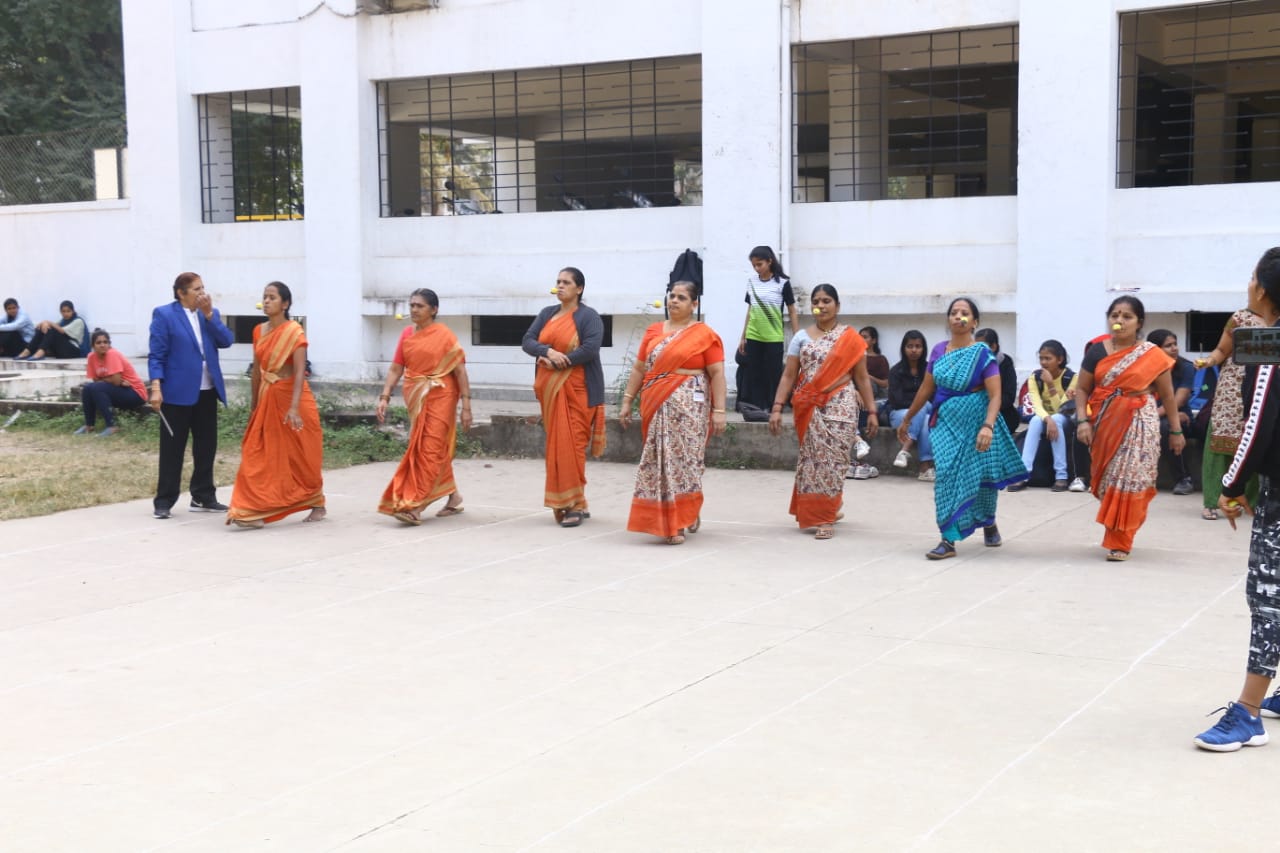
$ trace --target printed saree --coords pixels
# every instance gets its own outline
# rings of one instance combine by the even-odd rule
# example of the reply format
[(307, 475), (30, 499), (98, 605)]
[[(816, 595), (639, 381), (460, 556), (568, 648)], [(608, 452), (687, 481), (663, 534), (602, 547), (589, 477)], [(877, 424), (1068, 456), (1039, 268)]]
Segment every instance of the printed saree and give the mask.
[[(703, 370), (707, 365), (725, 361), (722, 341), (716, 333), (700, 321), (658, 340), (646, 354), (642, 349), (646, 370), (640, 394), (643, 447), (637, 471), (627, 530), (671, 538), (695, 524), (703, 504), (702, 485), (705, 449), (709, 426), (710, 392), (705, 372), (693, 375), (676, 372), (680, 370)], [(655, 334), (662, 335), (660, 322)]]
[[(325, 506), (322, 471), (323, 435), (315, 399), (304, 376), (296, 374), (281, 378), (278, 373), (291, 362), (296, 349), (308, 346), (303, 329), (296, 321), (288, 321), (271, 330), (266, 323), (254, 327), (254, 357), (259, 369), (257, 405), (252, 412), (242, 440), (241, 460), (226, 520), (275, 522), (295, 512)], [(285, 421), (296, 382), (303, 383), (298, 409), (303, 425), (302, 430), (295, 430)]]
[(1160, 374), (1172, 368), (1173, 360), (1159, 348), (1148, 342), (1142, 341), (1133, 346), (1107, 356), (1099, 361), (1094, 373), (1095, 383), (1089, 402), (1093, 425), (1091, 449), (1091, 491), (1101, 501), (1096, 519), (1105, 529), (1102, 548), (1127, 552), (1132, 550), (1134, 536), (1145, 520), (1149, 503), (1154, 496), (1160, 450), (1159, 420), (1153, 395), (1147, 392)]
[(403, 393), (410, 418), (409, 440), (406, 451), (380, 501), (378, 512), (391, 515), (401, 512), (417, 512), (434, 501), (456, 491), (452, 467), (456, 438), (459, 390), (453, 370), (465, 362), (465, 355), (453, 332), (440, 323), (433, 322), (402, 341), (404, 364)]
[(834, 523), (842, 505), (845, 476), (856, 431), (859, 401), (850, 374), (857, 362), (865, 357), (866, 343), (853, 328), (840, 324), (820, 337), (805, 342), (800, 351), (799, 379), (791, 397), (799, 448), (795, 480), (789, 510), (802, 529)]
[(995, 524), (998, 491), (1029, 476), (1002, 417), (995, 417), (990, 446), (984, 453), (976, 449), (977, 433), (985, 422), (989, 398), (984, 383), (984, 373), (995, 358), (984, 343), (975, 344), (945, 353), (931, 365), (936, 388), (930, 434), (936, 468), (935, 495), (936, 520), (943, 539), (954, 543), (971, 535), (977, 529)]

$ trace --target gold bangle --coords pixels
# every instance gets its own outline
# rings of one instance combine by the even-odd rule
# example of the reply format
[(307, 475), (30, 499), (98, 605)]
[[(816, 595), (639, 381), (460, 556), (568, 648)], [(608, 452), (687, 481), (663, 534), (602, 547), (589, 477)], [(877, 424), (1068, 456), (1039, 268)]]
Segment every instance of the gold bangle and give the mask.
[(726, 413), (726, 410), (722, 408), (718, 409), (713, 408), (712, 411), (714, 413), (719, 413), (723, 414)]
[(392, 395), (388, 394), (381, 394), (383, 395), (379, 395), (379, 399), (382, 400), (389, 401)]

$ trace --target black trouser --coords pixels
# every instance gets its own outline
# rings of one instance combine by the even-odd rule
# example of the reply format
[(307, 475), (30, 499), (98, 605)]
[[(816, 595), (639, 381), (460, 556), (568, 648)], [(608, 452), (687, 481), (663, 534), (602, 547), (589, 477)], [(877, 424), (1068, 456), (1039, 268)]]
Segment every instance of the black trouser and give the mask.
[(0, 332), (0, 355), (7, 357), (13, 357), (17, 355), (27, 348), (27, 342), (22, 336), (20, 331), (16, 330)]
[[(1175, 483), (1191, 476), (1187, 467), (1185, 449), (1183, 454), (1174, 454), (1169, 445), (1169, 434), (1170, 428), (1168, 419), (1162, 416), (1160, 420), (1161, 450), (1162, 454), (1166, 460), (1175, 479)], [(1188, 427), (1180, 426), (1184, 433), (1185, 440)], [(1179, 417), (1176, 422), (1182, 424)]]
[(783, 372), (783, 342), (772, 343), (747, 339), (745, 343), (744, 387), (738, 388), (738, 400), (749, 402), (762, 409), (770, 410), (775, 402), (774, 398)]
[(1251, 613), (1251, 637), (1248, 661), (1248, 672), (1275, 679), (1277, 662), (1280, 658), (1280, 522), (1280, 493), (1275, 492), (1270, 477), (1261, 477), (1260, 492), (1256, 503), (1249, 549), (1246, 595)]
[(182, 468), (189, 434), (192, 442), (193, 471), (190, 483), (190, 492), (193, 499), (203, 503), (217, 500), (213, 469), (217, 446), (217, 422), (219, 399), (216, 389), (200, 391), (199, 400), (193, 405), (162, 404), (161, 413), (173, 431), (172, 437), (163, 422), (160, 426), (159, 474), (154, 505), (156, 509), (170, 509), (177, 502), (181, 489)]
[(80, 357), (80, 350), (79, 345), (65, 334), (53, 331), (43, 332), (37, 331), (27, 346), (32, 352), (43, 349), (46, 356), (62, 359), (67, 359)]

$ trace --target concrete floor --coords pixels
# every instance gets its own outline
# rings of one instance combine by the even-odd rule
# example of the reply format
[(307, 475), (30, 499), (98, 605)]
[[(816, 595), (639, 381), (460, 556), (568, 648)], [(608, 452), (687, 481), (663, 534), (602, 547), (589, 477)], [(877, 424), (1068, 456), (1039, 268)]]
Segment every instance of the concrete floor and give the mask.
[(1130, 563), (1104, 563), (1092, 496), (1033, 490), (1001, 498), (1002, 549), (962, 542), (958, 559), (933, 564), (922, 556), (935, 542), (930, 487), (901, 477), (847, 482), (847, 517), (830, 543), (796, 531), (785, 512), (792, 478), (787, 472), (709, 470), (703, 530), (678, 549), (624, 531), (633, 467), (591, 464), (592, 518), (575, 531), (555, 527), (541, 504), (541, 461), (471, 460), (456, 464), (467, 512), (410, 529), (372, 511), (393, 466), (375, 465), (327, 474), (330, 520), (314, 526), (291, 519), (262, 531), (232, 531), (216, 516), (180, 512), (156, 522), (146, 500), (5, 523), (0, 551), (0, 849), (7, 851), (535, 851), (1264, 850), (1274, 843), (1263, 773), (1280, 765), (1280, 745), (1225, 755), (1198, 752), (1190, 740), (1239, 689), (1249, 630), (1242, 588), (1248, 533), (1198, 519), (1199, 497), (1158, 496)]

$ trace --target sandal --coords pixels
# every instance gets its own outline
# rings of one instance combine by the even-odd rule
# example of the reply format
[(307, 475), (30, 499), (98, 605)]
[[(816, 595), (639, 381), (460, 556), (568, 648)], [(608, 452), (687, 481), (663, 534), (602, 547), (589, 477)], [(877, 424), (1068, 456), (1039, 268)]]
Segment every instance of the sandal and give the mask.
[(815, 540), (829, 540), (833, 538), (834, 534), (833, 527), (829, 524), (823, 524), (818, 526), (815, 536)]
[(1130, 558), (1130, 553), (1122, 550), (1114, 549), (1108, 552), (1106, 560), (1110, 562), (1121, 562), (1126, 561)]
[(416, 526), (421, 525), (422, 521), (416, 512), (408, 511), (401, 511), (393, 514), (393, 517), (404, 524)]
[(944, 539), (933, 549), (925, 554), (927, 558), (933, 560), (940, 560), (955, 557), (956, 551), (954, 543)]
[(690, 534), (696, 533), (700, 529), (701, 523), (700, 514), (689, 527), (684, 529), (684, 532)]
[(230, 522), (236, 527), (242, 529), (259, 529), (263, 528), (265, 524), (263, 520), (251, 520), (231, 519)]
[(668, 545), (679, 545), (685, 543), (685, 536), (678, 534), (673, 536), (665, 537), (665, 543)]
[(570, 510), (565, 512), (560, 522), (560, 526), (565, 528), (578, 527), (585, 519), (590, 517), (589, 513), (577, 510)]
[(439, 518), (444, 518), (458, 515), (464, 512), (464, 507), (460, 504), (453, 506), (447, 506), (435, 513), (435, 516)]
[(1210, 521), (1218, 520), (1219, 517), (1216, 508), (1207, 507), (1202, 510), (1201, 518)]

